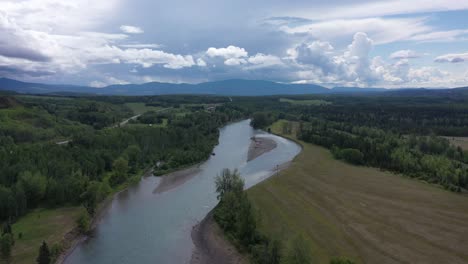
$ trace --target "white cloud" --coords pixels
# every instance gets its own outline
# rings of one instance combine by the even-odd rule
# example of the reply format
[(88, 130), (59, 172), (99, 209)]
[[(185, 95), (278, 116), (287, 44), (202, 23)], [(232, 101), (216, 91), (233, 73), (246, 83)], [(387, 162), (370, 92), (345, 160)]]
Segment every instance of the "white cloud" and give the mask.
[(224, 64), (230, 66), (235, 66), (243, 64), (246, 64), (247, 62), (246, 60), (241, 58), (237, 58), (233, 57), (234, 58), (230, 58), (224, 61)]
[(31, 30), (49, 33), (62, 34), (69, 34), (70, 32), (87, 31), (103, 23), (107, 17), (112, 17), (114, 13), (120, 6), (120, 0), (93, 1), (91, 5), (89, 0), (75, 0), (71, 1), (55, 0), (0, 0), (0, 9), (10, 17), (15, 18), (15, 22), (22, 28), (26, 30)]
[(162, 48), (162, 45), (158, 44), (121, 44), (120, 47), (127, 48), (134, 48), (139, 49), (146, 48), (155, 49)]
[(101, 81), (93, 81), (89, 83), (89, 86), (97, 88), (102, 88), (110, 85), (114, 85), (118, 84), (119, 85), (130, 84), (130, 82), (123, 80), (111, 76), (107, 76), (103, 78), (105, 79)]
[(395, 60), (406, 59), (410, 59), (422, 57), (420, 56), (422, 55), (412, 50), (398, 50), (400, 51), (393, 52), (390, 56), (391, 59), (397, 59)]
[(468, 30), (449, 30), (447, 31), (440, 31), (426, 32), (422, 34), (418, 34), (413, 36), (409, 38), (409, 40), (423, 42), (444, 42), (455, 41), (468, 35)]
[(102, 88), (107, 86), (108, 85), (104, 82), (100, 81), (93, 81), (89, 83), (90, 88), (91, 87), (98, 88)]
[[(37, 0), (29, 0), (20, 2), (6, 1), (0, 2), (0, 62), (0, 73), (10, 76), (20, 75), (33, 76), (69, 73), (75, 73), (85, 69), (94, 64), (136, 64), (147, 68), (157, 64), (170, 69), (180, 69), (186, 67), (193, 67), (195, 63), (191, 55), (174, 54), (154, 49), (160, 47), (155, 44), (144, 44), (126, 43), (129, 35), (123, 34), (112, 34), (100, 32), (95, 32), (88, 30), (94, 22), (81, 23), (81, 20), (93, 20), (95, 16), (99, 15), (103, 16), (111, 13), (113, 6), (109, 3), (117, 3), (113, 0), (109, 0), (106, 4), (97, 3), (96, 10), (91, 10), (87, 13), (88, 9), (83, 0), (77, 0), (72, 3), (50, 0), (44, 0), (41, 6)], [(60, 19), (68, 16), (70, 20), (66, 23)], [(66, 29), (66, 33), (57, 33)], [(82, 10), (82, 16), (77, 15)], [(30, 24), (24, 21), (35, 22)], [(56, 20), (50, 18), (56, 16)]]
[(304, 34), (320, 40), (335, 40), (340, 38), (353, 36), (357, 32), (365, 32), (373, 39), (375, 44), (383, 44), (410, 39), (421, 34), (432, 31), (431, 27), (427, 26), (425, 18), (365, 18), (363, 19), (342, 19), (323, 21), (313, 22), (303, 25), (297, 26), (285, 24), (279, 27), (279, 30), (289, 34)]
[(197, 65), (201, 67), (206, 67), (207, 65), (207, 64), (203, 59), (199, 58), (197, 60)]
[(280, 58), (276, 56), (268, 54), (258, 53), (256, 55), (252, 56), (247, 59), (248, 63), (253, 64), (246, 69), (250, 69), (249, 70), (275, 66), (284, 65), (284, 64)]
[(129, 34), (141, 34), (145, 32), (140, 28), (135, 26), (123, 25), (120, 28), (122, 32)]
[(433, 0), (429, 1), (425, 0), (389, 0), (387, 1), (367, 1), (359, 3), (351, 1), (335, 4), (326, 5), (323, 7), (315, 6), (312, 8), (304, 8), (296, 9), (292, 8), (281, 12), (283, 16), (303, 17), (318, 20), (323, 20), (339, 18), (357, 18), (383, 16), (407, 14), (427, 13), (430, 12), (445, 11), (464, 10), (468, 9), (468, 2), (460, 0)]
[(468, 60), (468, 53), (460, 53), (458, 54), (447, 54), (436, 57), (434, 61), (436, 62), (443, 63), (447, 63), (445, 62), (452, 63), (456, 63), (463, 62)]
[(291, 59), (298, 63), (300, 67), (296, 73), (296, 77), (300, 82), (311, 83), (317, 83), (339, 85), (396, 87), (415, 86), (447, 86), (455, 81), (450, 79), (451, 75), (434, 67), (430, 67), (412, 68), (407, 57), (412, 54), (405, 51), (398, 53), (395, 59), (400, 58), (394, 63), (386, 63), (381, 56), (370, 58), (369, 54), (373, 47), (373, 41), (364, 33), (356, 33), (351, 44), (343, 51), (336, 51), (331, 44), (327, 42), (316, 41), (311, 43), (304, 43), (289, 51), (291, 55)]
[(242, 48), (235, 46), (231, 45), (225, 48), (217, 48), (211, 47), (206, 51), (206, 55), (210, 57), (221, 57), (225, 59), (238, 58), (246, 57), (248, 56), (248, 52), (243, 48)]

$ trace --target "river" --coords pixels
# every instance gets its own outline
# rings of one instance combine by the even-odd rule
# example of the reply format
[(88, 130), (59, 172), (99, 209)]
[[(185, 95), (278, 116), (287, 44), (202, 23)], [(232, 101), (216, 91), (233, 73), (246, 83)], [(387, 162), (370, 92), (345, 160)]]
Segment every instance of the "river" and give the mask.
[[(295, 143), (280, 137), (252, 129), (249, 119), (228, 125), (220, 130), (219, 144), (214, 149), (215, 156), (212, 156), (200, 166), (201, 170), (198, 174), (182, 185), (163, 193), (153, 193), (161, 179), (157, 177), (146, 177), (138, 184), (116, 195), (107, 209), (92, 236), (84, 242), (80, 243), (66, 259), (65, 264), (82, 264), (151, 263), (166, 264), (189, 263), (193, 248), (191, 237), (192, 227), (202, 220), (205, 216), (217, 203), (214, 184), (214, 177), (224, 168), (238, 168), (246, 183), (246, 187), (250, 187), (272, 175), (273, 171), (276, 166), (292, 160), (300, 151), (300, 147)], [(276, 141), (277, 148), (247, 163), (247, 155), (250, 143), (250, 139), (253, 135), (269, 137)]]

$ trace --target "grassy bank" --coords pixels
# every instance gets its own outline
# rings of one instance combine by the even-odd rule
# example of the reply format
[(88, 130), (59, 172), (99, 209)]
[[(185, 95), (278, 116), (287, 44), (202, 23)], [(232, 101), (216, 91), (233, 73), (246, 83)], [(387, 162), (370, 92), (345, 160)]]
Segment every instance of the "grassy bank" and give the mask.
[[(13, 225), (13, 229), (15, 240), (15, 244), (12, 253), (12, 263), (25, 264), (35, 263), (35, 261), (39, 251), (39, 247), (44, 239), (50, 247), (61, 242), (64, 238), (64, 236), (76, 226), (76, 220), (78, 216), (84, 209), (81, 207), (67, 207), (69, 208), (47, 209), (37, 209), (29, 213), (23, 217)], [(22, 237), (20, 239), (19, 237), (20, 232)]]
[[(261, 216), (260, 229), (270, 236), (286, 242), (300, 234), (305, 238), (315, 259), (320, 263), (327, 263), (333, 257), (344, 256), (360, 262), (371, 263), (393, 263), (397, 262), (420, 263), (468, 263), (468, 252), (466, 248), (468, 233), (468, 199), (466, 195), (455, 194), (418, 181), (372, 168), (353, 166), (334, 159), (328, 150), (311, 144), (300, 142), (303, 146), (303, 150), (288, 169), (249, 190), (249, 196)], [(272, 132), (281, 134), (283, 126), (280, 121), (272, 125)], [(285, 136), (295, 139), (293, 134)]]

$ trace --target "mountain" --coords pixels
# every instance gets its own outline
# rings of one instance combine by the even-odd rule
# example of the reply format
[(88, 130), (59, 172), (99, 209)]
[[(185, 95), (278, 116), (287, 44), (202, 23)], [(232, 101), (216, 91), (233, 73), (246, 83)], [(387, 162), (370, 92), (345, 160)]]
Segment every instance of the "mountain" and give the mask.
[(329, 93), (331, 90), (321, 86), (310, 84), (286, 84), (260, 80), (247, 80), (235, 79), (222, 81), (199, 83), (201, 84), (178, 84), (153, 82), (141, 84), (112, 85), (101, 88), (95, 88), (83, 86), (65, 85), (55, 85), (35, 83), (30, 83), (4, 78), (0, 78), (0, 90), (8, 90), (20, 93), (45, 94), (63, 93), (109, 95), (153, 95), (176, 94), (211, 94), (222, 95), (245, 96), (277, 95), (282, 94), (287, 95), (310, 94), (318, 94)]
[(139, 84), (112, 85), (101, 88), (96, 88), (84, 86), (66, 85), (56, 85), (36, 83), (30, 83), (4, 78), (0, 78), (0, 91), (8, 91), (20, 93), (39, 94), (49, 94), (72, 95), (82, 94), (105, 95), (130, 95), (134, 96), (143, 95), (193, 94), (201, 94), (243, 96), (287, 95), (318, 94), (367, 94), (384, 93), (391, 96), (447, 96), (451, 97), (468, 95), (468, 87), (449, 89), (429, 89), (425, 88), (401, 89), (369, 88), (347, 87), (336, 87), (329, 89), (318, 85), (310, 84), (288, 84), (262, 80), (253, 80), (233, 79), (221, 81), (206, 82), (197, 84), (189, 84), (183, 83), (179, 84), (154, 82)]
[(389, 89), (383, 88), (369, 88), (351, 87), (333, 87), (332, 90), (333, 93), (369, 93), (382, 92), (389, 91)]

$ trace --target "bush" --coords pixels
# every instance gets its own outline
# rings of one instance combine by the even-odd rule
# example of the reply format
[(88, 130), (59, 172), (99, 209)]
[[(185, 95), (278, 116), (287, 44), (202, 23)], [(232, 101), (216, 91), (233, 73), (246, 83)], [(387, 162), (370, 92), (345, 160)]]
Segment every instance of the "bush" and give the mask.
[(90, 228), (90, 218), (88, 213), (86, 212), (82, 212), (84, 213), (81, 213), (76, 222), (80, 232), (84, 234), (85, 233), (89, 232)]
[(336, 148), (338, 147), (333, 147), (331, 151), (332, 151), (333, 156), (337, 159), (345, 160), (346, 161), (352, 164), (359, 165), (365, 164), (364, 163), (364, 156), (362, 152), (356, 149), (350, 148), (342, 149)]
[(289, 264), (307, 264), (312, 263), (312, 257), (305, 241), (302, 237), (298, 236), (291, 242), (286, 258), (286, 263)]
[(11, 255), (11, 251), (14, 241), (12, 235), (9, 233), (5, 233), (7, 234), (3, 234), (0, 238), (0, 249), (2, 256), (7, 257), (8, 257)]

